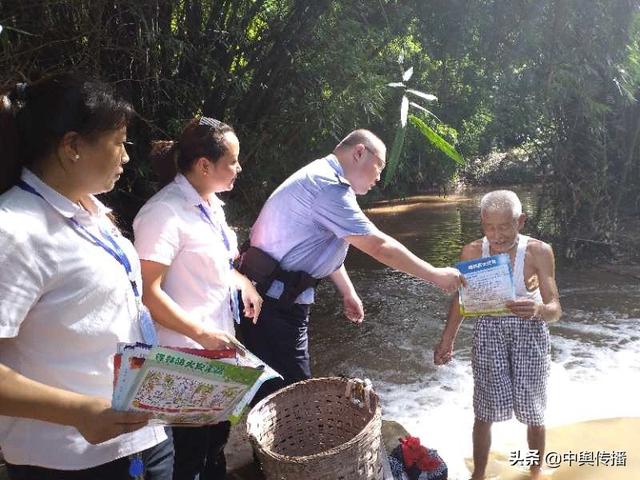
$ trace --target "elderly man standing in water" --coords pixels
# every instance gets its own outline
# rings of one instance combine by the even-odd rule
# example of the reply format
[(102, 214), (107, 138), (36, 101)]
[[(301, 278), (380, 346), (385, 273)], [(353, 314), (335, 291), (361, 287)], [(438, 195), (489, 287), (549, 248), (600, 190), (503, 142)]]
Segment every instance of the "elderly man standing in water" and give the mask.
[[(531, 467), (531, 478), (540, 478), (540, 470), (545, 448), (544, 412), (546, 404), (546, 387), (550, 358), (548, 323), (557, 321), (562, 314), (555, 278), (555, 265), (552, 247), (546, 243), (520, 234), (526, 218), (516, 193), (506, 190), (498, 190), (487, 194), (481, 199), (480, 210), (482, 227), (485, 237), (474, 241), (464, 247), (461, 254), (462, 261), (500, 254), (509, 254), (513, 266), (516, 300), (506, 303), (512, 315), (504, 317), (481, 316), (476, 319), (473, 337), (472, 364), (474, 383), (473, 401), (475, 420), (473, 430), (473, 447), (474, 469), (472, 480), (484, 479), (491, 442), (491, 423), (510, 419), (513, 413), (519, 421), (527, 425), (527, 437), (529, 449), (538, 452), (539, 461)], [(455, 338), (463, 318), (460, 311), (459, 299), (456, 294), (451, 304), (445, 329), (434, 353), (434, 361), (438, 366), (451, 360)]]
[[(314, 300), (314, 288), (320, 278), (329, 277), (336, 286), (342, 297), (346, 318), (358, 324), (364, 319), (363, 307), (343, 264), (350, 244), (386, 265), (419, 278), (449, 292), (455, 291), (465, 281), (459, 271), (451, 267), (436, 268), (416, 256), (399, 242), (376, 228), (359, 207), (355, 195), (365, 195), (379, 180), (385, 165), (386, 147), (380, 139), (368, 130), (356, 130), (347, 135), (330, 154), (307, 165), (290, 176), (268, 199), (251, 231), (249, 248), (243, 255), (240, 270), (256, 283), (264, 299), (262, 310), (256, 323), (244, 317), (240, 328), (245, 345), (283, 376), (285, 385), (310, 377), (307, 329), (310, 307)], [(259, 393), (258, 398), (277, 386), (272, 385)]]

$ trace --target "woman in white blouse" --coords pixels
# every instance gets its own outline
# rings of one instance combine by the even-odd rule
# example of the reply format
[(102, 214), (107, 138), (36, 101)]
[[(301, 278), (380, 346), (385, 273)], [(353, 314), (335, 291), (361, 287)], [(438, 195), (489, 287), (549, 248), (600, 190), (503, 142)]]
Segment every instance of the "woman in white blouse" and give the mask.
[(145, 427), (148, 418), (146, 414), (114, 411), (110, 408), (113, 377), (113, 357), (118, 342), (143, 342), (143, 323), (148, 317), (141, 301), (140, 263), (132, 244), (122, 236), (108, 216), (109, 211), (94, 195), (112, 190), (129, 159), (126, 150), (127, 125), (134, 112), (129, 104), (115, 98), (105, 85), (63, 73), (32, 84), (19, 84), (0, 99), (0, 150), (2, 158), (0, 212), (0, 416), (0, 442), (10, 479), (85, 480), (127, 480), (132, 472), (149, 480), (170, 480), (173, 456), (172, 444), (161, 427)]
[[(134, 220), (135, 246), (141, 259), (144, 288), (143, 298), (157, 325), (159, 344), (168, 346), (201, 347), (216, 349), (227, 345), (228, 337), (234, 335), (234, 319), (239, 315), (237, 291), (241, 293), (245, 315), (255, 320), (259, 316), (262, 300), (251, 282), (233, 268), (233, 260), (238, 255), (236, 235), (226, 223), (222, 202), (215, 194), (232, 189), (241, 168), (238, 159), (240, 142), (231, 127), (214, 119), (204, 117), (189, 121), (178, 142), (156, 142), (152, 150), (152, 161), (164, 171), (174, 165), (179, 173), (144, 205)], [(202, 478), (209, 480), (225, 478), (226, 467), (223, 449), (229, 435), (229, 422), (222, 422), (209, 428), (173, 428), (175, 450), (174, 479), (187, 480)]]

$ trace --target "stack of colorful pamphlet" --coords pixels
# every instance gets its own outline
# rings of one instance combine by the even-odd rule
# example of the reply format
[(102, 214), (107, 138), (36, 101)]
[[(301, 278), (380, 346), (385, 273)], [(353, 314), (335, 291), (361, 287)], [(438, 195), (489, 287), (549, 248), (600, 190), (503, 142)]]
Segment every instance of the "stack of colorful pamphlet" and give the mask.
[(114, 387), (112, 401), (112, 409), (124, 411), (145, 411), (153, 414), (150, 424), (193, 426), (212, 424), (227, 420), (235, 424), (241, 417), (244, 410), (262, 384), (269, 379), (279, 377), (277, 373), (239, 343), (234, 344), (235, 349), (207, 350), (152, 346), (141, 343), (131, 344), (119, 343), (114, 359)]
[(505, 303), (515, 299), (515, 288), (510, 259), (506, 253), (457, 263), (456, 267), (464, 275), (467, 285), (459, 290), (460, 311), (463, 316), (479, 316), (483, 315), (502, 316), (511, 314)]

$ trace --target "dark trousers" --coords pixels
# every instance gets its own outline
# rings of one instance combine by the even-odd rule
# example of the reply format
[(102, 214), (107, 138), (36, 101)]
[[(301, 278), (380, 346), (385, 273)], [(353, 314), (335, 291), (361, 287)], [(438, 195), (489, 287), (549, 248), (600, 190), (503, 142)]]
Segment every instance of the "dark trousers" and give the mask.
[[(82, 470), (57, 470), (27, 465), (17, 465), (7, 464), (7, 471), (9, 480), (133, 480), (129, 474), (130, 458), (124, 457), (102, 465)], [(141, 456), (144, 466), (144, 480), (172, 480), (173, 464), (173, 443), (171, 437), (171, 429), (167, 428), (168, 439), (161, 443), (142, 452)]]
[(198, 427), (173, 427), (173, 434), (175, 454), (174, 471), (173, 480), (224, 480), (226, 476), (226, 459), (223, 451), (229, 437), (230, 429), (230, 422), (221, 422), (212, 426)]
[(266, 382), (257, 393), (252, 403), (256, 403), (263, 398), (282, 387), (311, 377), (308, 347), (308, 329), (310, 305), (293, 304), (287, 307), (281, 306), (277, 300), (265, 296), (259, 319), (254, 326), (251, 319), (241, 318), (240, 333), (245, 346), (253, 353), (283, 376), (284, 382), (279, 379)]

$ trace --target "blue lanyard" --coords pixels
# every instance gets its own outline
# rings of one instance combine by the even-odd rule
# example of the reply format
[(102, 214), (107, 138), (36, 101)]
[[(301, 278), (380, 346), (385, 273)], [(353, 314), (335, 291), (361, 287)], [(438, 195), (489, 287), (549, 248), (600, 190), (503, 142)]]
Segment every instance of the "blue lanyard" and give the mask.
[[(237, 292), (234, 288), (230, 286), (230, 305), (232, 314), (236, 323), (240, 324), (240, 313), (239, 302)], [(220, 223), (220, 230), (223, 242), (229, 254), (229, 266), (230, 270), (234, 270), (231, 248), (228, 238), (224, 230), (224, 226)], [(202, 204), (198, 204), (198, 207), (204, 218), (210, 225), (214, 231), (218, 230)]]
[[(220, 224), (220, 231), (222, 238), (224, 244), (229, 254), (229, 261), (230, 269), (233, 269), (233, 263), (230, 244), (227, 236), (224, 230), (224, 226)], [(204, 217), (209, 224), (210, 224), (214, 231), (218, 230), (207, 212), (205, 208), (202, 204), (198, 204), (197, 206)]]
[[(138, 287), (132, 272), (132, 268), (128, 257), (116, 241), (107, 232), (100, 228), (100, 232), (104, 235), (113, 248), (106, 244), (99, 238), (94, 235), (83, 226), (78, 223), (73, 217), (68, 219), (71, 226), (77, 231), (81, 232), (88, 237), (96, 245), (100, 247), (108, 253), (117, 261), (122, 265), (126, 272), (136, 299), (140, 297)], [(17, 184), (18, 187), (41, 198), (46, 201), (42, 195), (34, 188), (22, 180), (19, 180)]]

